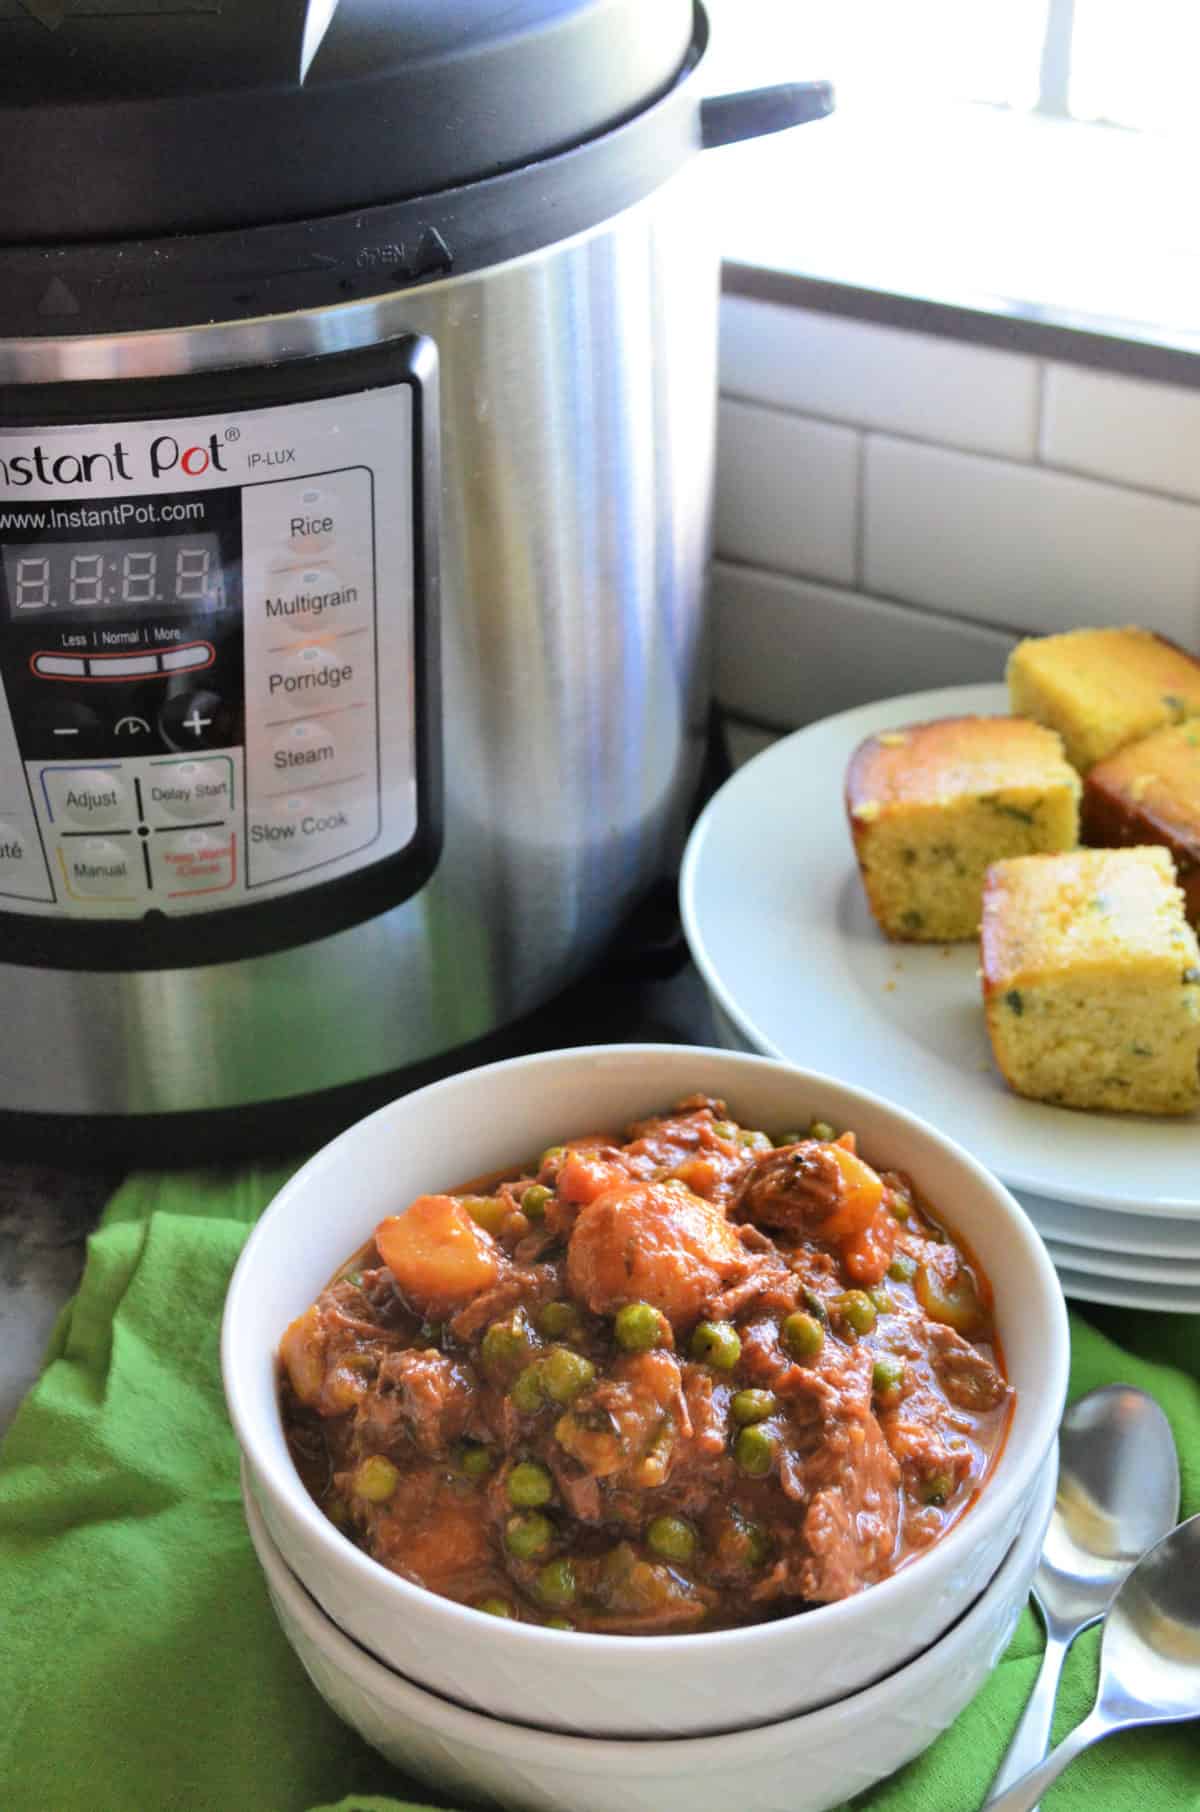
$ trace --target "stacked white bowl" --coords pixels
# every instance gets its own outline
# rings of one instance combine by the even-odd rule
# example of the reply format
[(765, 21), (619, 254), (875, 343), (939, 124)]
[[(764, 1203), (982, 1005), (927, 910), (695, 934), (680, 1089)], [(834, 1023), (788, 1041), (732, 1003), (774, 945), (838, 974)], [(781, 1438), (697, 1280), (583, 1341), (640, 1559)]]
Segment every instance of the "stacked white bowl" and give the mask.
[[(955, 1718), (989, 1675), (1026, 1597), (1055, 1494), (1054, 1438), (1066, 1390), (1068, 1336), (1061, 1290), (1041, 1242), (1011, 1195), (963, 1151), (926, 1124), (859, 1090), (763, 1058), (678, 1046), (620, 1046), (555, 1052), (465, 1073), (393, 1102), (328, 1145), (280, 1193), (252, 1234), (230, 1286), (221, 1341), (226, 1396), (242, 1451), (248, 1520), (281, 1622), (321, 1694), (377, 1749), (447, 1791), (567, 1812), (626, 1807), (812, 1812), (837, 1804), (913, 1757)], [(996, 1323), (1016, 1401), (1009, 1435), (979, 1498), (958, 1524), (914, 1563), (855, 1597), (770, 1623), (685, 1636), (621, 1637), (559, 1631), (486, 1616), (408, 1583), (378, 1565), (336, 1531), (305, 1491), (288, 1454), (276, 1399), (278, 1337), (382, 1219), (419, 1194), (507, 1168), (568, 1135), (626, 1124), (696, 1092), (724, 1098), (742, 1124), (776, 1127), (818, 1117), (854, 1129), (872, 1162), (905, 1171), (969, 1246), (993, 1285)]]

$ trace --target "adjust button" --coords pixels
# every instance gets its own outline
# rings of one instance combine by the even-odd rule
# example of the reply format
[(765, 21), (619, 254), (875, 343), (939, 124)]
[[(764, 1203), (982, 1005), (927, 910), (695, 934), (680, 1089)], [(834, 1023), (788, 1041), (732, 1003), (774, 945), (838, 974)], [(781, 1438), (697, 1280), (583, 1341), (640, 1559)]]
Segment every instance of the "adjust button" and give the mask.
[(70, 767), (65, 769), (42, 768), (41, 778), (52, 819), (88, 829), (130, 828), (133, 815), (129, 788), (117, 768)]
[(132, 842), (98, 838), (65, 839), (58, 845), (58, 858), (68, 891), (73, 897), (118, 900), (135, 900), (144, 892), (144, 874), (139, 847)]
[(148, 819), (153, 824), (222, 819), (233, 809), (233, 762), (229, 756), (214, 755), (202, 759), (155, 762), (143, 774), (141, 788)]

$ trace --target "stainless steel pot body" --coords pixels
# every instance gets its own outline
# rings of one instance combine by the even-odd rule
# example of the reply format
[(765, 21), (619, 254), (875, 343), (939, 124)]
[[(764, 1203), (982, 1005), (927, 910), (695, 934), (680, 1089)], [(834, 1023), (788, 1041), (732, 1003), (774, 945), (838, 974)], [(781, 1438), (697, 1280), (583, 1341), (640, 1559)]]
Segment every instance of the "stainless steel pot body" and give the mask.
[(593, 957), (632, 900), (666, 863), (680, 831), (706, 706), (704, 595), (712, 480), (718, 273), (691, 166), (643, 203), (585, 235), (482, 272), (357, 304), (250, 321), (119, 336), (0, 341), (0, 383), (153, 377), (311, 357), (418, 332), (435, 340), (440, 363), (442, 470), (441, 728), (445, 781), (445, 845), (433, 878), (414, 896), (372, 920), (290, 950), (202, 967), (103, 973), (0, 964), (0, 991), (9, 1035), (0, 1045), (0, 1110), (77, 1115), (139, 1115), (229, 1108), (326, 1090), (420, 1063), (506, 1023), (556, 992)]

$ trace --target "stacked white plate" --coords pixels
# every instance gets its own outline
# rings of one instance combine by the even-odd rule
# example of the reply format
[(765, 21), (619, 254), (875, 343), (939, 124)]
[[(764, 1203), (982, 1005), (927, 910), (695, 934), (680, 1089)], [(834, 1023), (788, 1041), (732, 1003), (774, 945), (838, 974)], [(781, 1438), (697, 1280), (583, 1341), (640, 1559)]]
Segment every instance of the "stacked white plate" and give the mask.
[(845, 816), (843, 783), (851, 752), (869, 734), (939, 717), (1008, 712), (1006, 688), (976, 685), (908, 695), (843, 713), (780, 740), (738, 771), (710, 802), (691, 836), (680, 881), (684, 927), (724, 1039), (868, 1087), (936, 1124), (970, 1150), (1014, 1190), (1045, 1239), (1067, 1294), (1082, 1300), (1163, 1311), (1200, 1312), (1200, 1119), (1083, 1113), (1025, 1100), (1008, 1090), (992, 1059), (983, 1017), (975, 945), (898, 945), (881, 936), (865, 903)]

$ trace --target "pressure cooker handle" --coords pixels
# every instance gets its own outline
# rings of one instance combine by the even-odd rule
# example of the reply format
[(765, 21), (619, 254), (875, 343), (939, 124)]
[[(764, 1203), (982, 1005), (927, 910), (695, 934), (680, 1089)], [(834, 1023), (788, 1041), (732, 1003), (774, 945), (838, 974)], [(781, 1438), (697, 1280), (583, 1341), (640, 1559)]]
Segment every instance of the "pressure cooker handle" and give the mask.
[(830, 81), (815, 81), (792, 83), (707, 98), (700, 103), (701, 148), (708, 149), (769, 134), (827, 116), (835, 107), (834, 89)]

